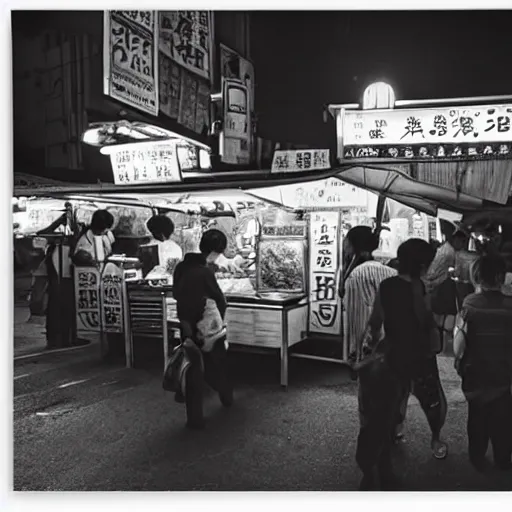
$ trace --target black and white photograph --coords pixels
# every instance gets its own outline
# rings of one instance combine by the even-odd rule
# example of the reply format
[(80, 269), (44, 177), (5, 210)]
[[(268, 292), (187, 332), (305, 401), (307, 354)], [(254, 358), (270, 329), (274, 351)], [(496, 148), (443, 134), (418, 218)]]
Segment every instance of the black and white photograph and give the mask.
[[(44, 506), (46, 496), (67, 492), (158, 492), (165, 509), (184, 509), (174, 500), (183, 495), (211, 501), (240, 493), (240, 506), (267, 506), (253, 492), (310, 492), (330, 493), (329, 506), (362, 506), (345, 499), (372, 500), (418, 492), (408, 509), (440, 491), (447, 498), (477, 491), (511, 501), (512, 473), (512, 5), (371, 5), (261, 4), (147, 4), (152, 10), (124, 10), (121, 1), (94, 5), (70, 3), (66, 11), (48, 6), (6, 9), (10, 41), (4, 85), (9, 98), (5, 139), (7, 271), (6, 314), (6, 365), (8, 458), (8, 490), (15, 498), (43, 491), (27, 508)], [(278, 495), (270, 505), (286, 507)], [(367, 501), (381, 508), (395, 504)], [(323, 506), (307, 500), (302, 507)]]

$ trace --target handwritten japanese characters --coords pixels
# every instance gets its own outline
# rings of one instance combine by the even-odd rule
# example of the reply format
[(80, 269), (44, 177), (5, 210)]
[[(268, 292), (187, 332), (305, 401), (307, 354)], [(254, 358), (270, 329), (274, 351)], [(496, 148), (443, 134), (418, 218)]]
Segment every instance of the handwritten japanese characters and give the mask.
[(308, 171), (329, 169), (330, 165), (329, 150), (325, 150), (277, 150), (274, 154), (272, 166), (272, 172), (289, 172)]
[(496, 157), (509, 158), (512, 153), (512, 132), (511, 127), (512, 105), (500, 105), (496, 106), (452, 107), (438, 109), (421, 109), (374, 111), (350, 111), (344, 113), (343, 130), (344, 158), (449, 158), (472, 157), (477, 158)]
[(339, 241), (339, 233), (340, 221), (338, 212), (316, 212), (311, 214), (310, 224), (310, 332), (335, 335), (341, 333), (341, 307), (336, 279), (338, 267)]
[(173, 141), (168, 143), (139, 143), (136, 149), (123, 149), (111, 154), (111, 161), (114, 177), (115, 184), (126, 185), (144, 183), (181, 182), (181, 176), (177, 156), (176, 145)]
[(209, 80), (211, 71), (210, 67), (211, 47), (211, 18), (208, 11), (160, 11), (159, 16), (160, 39), (159, 44), (160, 51), (178, 64), (196, 75)]
[(103, 325), (104, 332), (123, 332), (123, 312), (122, 289), (122, 274), (120, 270), (115, 267), (111, 271), (105, 272), (101, 280), (101, 297), (102, 305), (101, 309)]
[(156, 21), (156, 11), (105, 11), (104, 70), (104, 92), (113, 98), (140, 110), (154, 115), (158, 115), (158, 68), (157, 53), (158, 27)]
[(95, 268), (75, 268), (75, 295), (77, 322), (77, 331), (93, 331), (97, 332), (101, 330), (100, 305), (100, 276), (99, 271)]

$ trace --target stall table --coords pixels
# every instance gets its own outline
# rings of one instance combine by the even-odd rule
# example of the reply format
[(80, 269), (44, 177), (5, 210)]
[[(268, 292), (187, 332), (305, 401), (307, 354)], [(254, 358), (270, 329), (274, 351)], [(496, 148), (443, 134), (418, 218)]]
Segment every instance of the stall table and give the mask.
[[(226, 313), (227, 333), (227, 341), (233, 348), (242, 347), (276, 349), (280, 350), (280, 384), (286, 388), (288, 384), (288, 360), (290, 347), (307, 338), (308, 306), (307, 298), (304, 294), (296, 295), (269, 294), (255, 297), (226, 295), (228, 306)], [(159, 337), (164, 341), (163, 354), (165, 361), (170, 351), (169, 340), (173, 338), (167, 334), (168, 322), (173, 329), (180, 327), (175, 314), (175, 306), (172, 293), (172, 286), (166, 285), (153, 286), (147, 283), (135, 282), (127, 282), (125, 290), (127, 310), (125, 335), (126, 359), (127, 367), (133, 367), (133, 335), (145, 336), (149, 319), (152, 338), (158, 334), (154, 331), (161, 331)], [(157, 319), (154, 314), (163, 316), (163, 303), (166, 303), (167, 318)], [(144, 328), (140, 329), (141, 314), (151, 316), (144, 323)]]

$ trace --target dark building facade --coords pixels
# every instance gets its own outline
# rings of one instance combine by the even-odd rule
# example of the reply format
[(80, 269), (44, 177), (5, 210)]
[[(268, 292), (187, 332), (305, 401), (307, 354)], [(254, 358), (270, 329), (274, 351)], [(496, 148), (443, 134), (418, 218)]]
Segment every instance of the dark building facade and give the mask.
[[(215, 108), (210, 96), (222, 93), (222, 78), (238, 79), (246, 85), (249, 118), (254, 106), (254, 69), (250, 61), (250, 13), (232, 11), (208, 13), (193, 11), (182, 11), (169, 13), (184, 35), (188, 35), (187, 28), (192, 32), (194, 20), (202, 16), (207, 20), (210, 40), (201, 44), (208, 47), (208, 77), (194, 72), (194, 63), (187, 69), (187, 62), (167, 61), (158, 50), (158, 92), (160, 108), (152, 114), (113, 98), (105, 92), (105, 78), (108, 71), (105, 67), (106, 24), (104, 18), (110, 14), (100, 11), (12, 11), (14, 167), (15, 173), (23, 173), (66, 181), (112, 181), (108, 158), (81, 142), (81, 136), (91, 123), (122, 120), (137, 121), (164, 128), (213, 149), (212, 162), (222, 166), (221, 158), (215, 157), (219, 152), (219, 137), (212, 133), (212, 126), (217, 118), (222, 118), (222, 108)], [(120, 20), (122, 25), (124, 13), (154, 13), (158, 24), (157, 11), (122, 11)], [(113, 32), (119, 29), (118, 20), (112, 19), (110, 26)], [(249, 119), (247, 130), (252, 141), (253, 125)]]

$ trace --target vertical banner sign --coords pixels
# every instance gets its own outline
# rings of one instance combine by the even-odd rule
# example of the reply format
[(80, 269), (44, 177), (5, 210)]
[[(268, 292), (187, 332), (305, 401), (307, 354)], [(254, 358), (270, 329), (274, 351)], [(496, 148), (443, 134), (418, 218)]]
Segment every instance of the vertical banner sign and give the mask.
[(159, 11), (159, 20), (160, 33), (159, 40), (159, 50), (173, 61), (194, 74), (209, 81), (211, 77), (212, 26), (210, 13), (206, 11)]
[(336, 279), (338, 267), (339, 243), (339, 212), (312, 212), (310, 221), (310, 308), (309, 331), (315, 333), (335, 335), (341, 335), (341, 306)]
[(93, 267), (75, 267), (75, 299), (77, 319), (77, 331), (90, 331), (99, 332), (101, 328), (100, 301), (100, 273), (98, 269)]
[(101, 312), (103, 328), (104, 332), (113, 332), (118, 333), (123, 332), (123, 308), (122, 293), (123, 273), (116, 265), (109, 263), (106, 266), (101, 279)]
[(251, 121), (248, 101), (247, 86), (238, 80), (230, 79), (223, 79), (222, 90), (223, 114), (223, 130), (221, 136), (221, 154), (223, 163), (239, 165), (248, 165), (250, 161)]
[(158, 88), (159, 84), (158, 75), (158, 27), (156, 11), (105, 11), (104, 30), (104, 93), (109, 96), (134, 108), (153, 115), (158, 115), (158, 103), (159, 99)]

